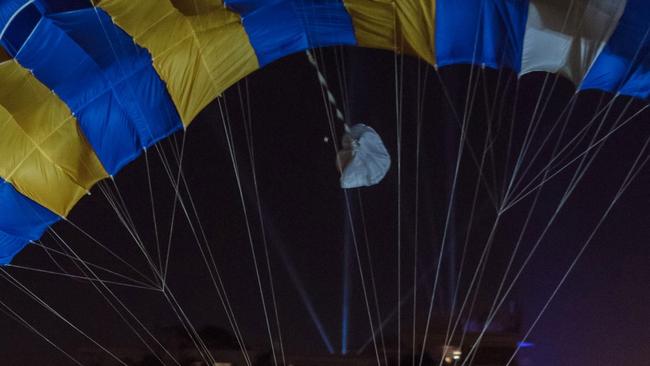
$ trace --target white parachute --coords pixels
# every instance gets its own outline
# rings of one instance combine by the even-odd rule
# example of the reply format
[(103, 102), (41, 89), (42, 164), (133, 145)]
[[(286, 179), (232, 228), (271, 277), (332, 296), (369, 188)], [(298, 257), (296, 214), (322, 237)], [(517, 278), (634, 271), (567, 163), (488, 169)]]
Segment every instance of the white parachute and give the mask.
[(342, 145), (340, 150), (337, 155), (337, 162), (341, 175), (340, 182), (341, 188), (348, 189), (374, 185), (380, 182), (384, 177), (390, 167), (391, 162), (391, 158), (378, 133), (372, 128), (364, 124), (359, 123), (346, 128), (346, 132), (342, 138)]

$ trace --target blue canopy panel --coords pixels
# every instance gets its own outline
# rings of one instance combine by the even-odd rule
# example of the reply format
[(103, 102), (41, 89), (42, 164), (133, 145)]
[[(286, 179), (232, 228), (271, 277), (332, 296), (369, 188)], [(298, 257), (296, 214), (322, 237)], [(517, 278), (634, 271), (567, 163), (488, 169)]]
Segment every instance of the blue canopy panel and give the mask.
[(504, 67), (519, 73), (521, 66), (521, 57), (529, 4), (528, 0), (465, 0), (461, 1), (436, 1), (436, 57), (438, 66), (445, 66), (455, 64), (463, 64), (484, 65), (497, 69)]
[[(144, 49), (136, 45), (130, 36), (114, 25), (109, 16), (101, 9), (83, 8), (75, 10), (44, 15), (36, 20), (32, 31), (24, 38), (13, 31), (22, 32), (25, 22), (18, 22), (19, 28), (14, 28), (12, 23), (2, 41), (11, 45), (10, 52), (22, 66), (31, 70), (41, 82), (56, 93), (74, 113), (86, 137), (109, 174), (114, 175), (125, 165), (140, 155), (141, 151), (184, 127), (165, 86), (153, 67), (150, 54)], [(40, 5), (38, 11), (45, 12), (57, 8)]]
[(624, 13), (615, 31), (589, 71), (580, 87), (581, 90), (590, 89), (596, 89), (644, 99), (650, 98), (650, 8), (646, 0), (629, 0)]
[(35, 2), (43, 14), (50, 14), (55, 13), (66, 12), (86, 8), (92, 8), (92, 0), (35, 0)]
[(19, 9), (29, 2), (27, 0), (0, 0), (0, 32), (2, 31)]
[(26, 246), (30, 241), (34, 241), (39, 239), (47, 228), (59, 220), (58, 216), (19, 193), (13, 186), (0, 179), (0, 265), (4, 265), (10, 263), (14, 256)]
[(341, 0), (294, 0), (274, 1), (233, 0), (226, 1), (226, 5), (239, 12), (243, 19), (244, 28), (255, 51), (261, 68), (282, 57), (307, 49), (335, 45), (356, 45), (356, 41), (352, 21)]

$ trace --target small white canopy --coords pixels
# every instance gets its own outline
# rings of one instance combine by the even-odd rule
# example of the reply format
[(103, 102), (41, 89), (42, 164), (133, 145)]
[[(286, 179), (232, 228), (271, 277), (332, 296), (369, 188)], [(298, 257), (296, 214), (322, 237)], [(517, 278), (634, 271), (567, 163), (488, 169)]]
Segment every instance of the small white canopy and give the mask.
[(380, 182), (386, 174), (390, 167), (391, 161), (390, 156), (377, 132), (370, 127), (363, 124), (356, 124), (347, 128), (342, 140), (342, 146), (337, 155), (337, 162), (341, 175), (340, 182), (341, 188), (347, 189), (374, 185)]

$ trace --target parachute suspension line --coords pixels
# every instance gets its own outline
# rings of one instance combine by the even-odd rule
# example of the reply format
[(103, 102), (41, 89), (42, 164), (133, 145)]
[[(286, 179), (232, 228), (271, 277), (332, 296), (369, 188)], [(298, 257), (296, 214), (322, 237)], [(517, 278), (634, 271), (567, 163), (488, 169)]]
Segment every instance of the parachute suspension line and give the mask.
[[(438, 67), (439, 66), (434, 66), (435, 72), (437, 76), (439, 84), (442, 90), (448, 105), (452, 112), (454, 116), (454, 121), (462, 128), (464, 117), (462, 119), (460, 116), (453, 100)], [(496, 208), (496, 198), (490, 189), (486, 176), (485, 178), (482, 173), (479, 178), (484, 184), (486, 188), (487, 193), (493, 204)], [(467, 143), (465, 147), (466, 147), (475, 166), (477, 170), (480, 164), (478, 159), (476, 153), (470, 143)], [(469, 73), (472, 74), (473, 70)]]
[[(246, 348), (233, 310), (224, 284), (210, 247), (190, 191), (184, 174), (181, 169), (181, 179), (184, 185), (200, 230), (204, 241), (200, 240), (183, 199), (180, 194), (178, 185), (174, 185), (176, 180), (165, 154), (164, 149), (161, 149), (156, 145), (160, 158), (163, 163), (163, 167), (169, 181), (177, 193), (178, 202), (185, 215), (186, 219), (194, 237), (220, 301), (222, 305), (230, 326), (232, 329), (245, 361), (248, 366), (252, 365)], [(209, 254), (210, 260), (208, 262), (203, 246), (204, 244)], [(172, 308), (182, 322), (181, 314)], [(171, 306), (172, 298), (167, 298)], [(183, 327), (188, 328), (183, 322)], [(166, 287), (166, 282), (162, 282)]]
[[(380, 332), (380, 330), (384, 328), (393, 320), (397, 313), (397, 306), (392, 309), (392, 310), (381, 322), (375, 331), (375, 335)], [(357, 350), (356, 354), (360, 356), (371, 343), (373, 339), (373, 335), (371, 335), (361, 347)], [(398, 306), (402, 306), (413, 296), (414, 292), (414, 288), (411, 288), (408, 293), (403, 296), (402, 301)], [(421, 281), (427, 277), (426, 274), (421, 274), (418, 281)]]
[[(356, 189), (357, 199), (360, 209), (360, 217), (362, 225), (364, 237), (364, 242), (369, 265), (369, 272), (374, 275), (373, 257), (371, 251), (369, 238), (367, 229), (364, 206), (361, 191)], [(385, 340), (382, 323), (382, 318), (378, 299), (378, 295), (375, 277), (371, 274), (370, 278), (373, 292), (373, 297), (377, 320), (379, 334), (383, 352), (383, 358), (386, 365), (388, 365), (388, 359)]]
[[(214, 363), (214, 359), (210, 351), (198, 333), (171, 290), (168, 286), (164, 279), (162, 284), (163, 295), (176, 315), (184, 328), (192, 340), (195, 346), (204, 359), (208, 358)], [(184, 210), (188, 223), (197, 242), (200, 248), (199, 240), (191, 220), (185, 208), (184, 202), (179, 190), (179, 177), (184, 177), (182, 174), (182, 159), (185, 143), (185, 135), (183, 135), (183, 140), (180, 153), (177, 145), (175, 152), (173, 149), (174, 146), (170, 144), (172, 148), (172, 153), (176, 159), (179, 167), (179, 176), (175, 179), (169, 165), (165, 165), (165, 170), (168, 175), (169, 180), (175, 190), (176, 199), (174, 204), (180, 203), (181, 208)], [(162, 159), (165, 150), (160, 151)], [(171, 232), (170, 235), (170, 243), (169, 248), (171, 244)], [(175, 216), (174, 214), (171, 219), (174, 220)], [(221, 296), (218, 290), (217, 291), (220, 297)]]
[(39, 273), (55, 275), (83, 281), (84, 282), (88, 281), (92, 282), (92, 281), (96, 282), (100, 281), (108, 284), (126, 287), (136, 288), (141, 289), (153, 291), (158, 291), (160, 289), (146, 286), (127, 283), (103, 279), (97, 279), (85, 276), (76, 275), (65, 272), (60, 272), (42, 269), (26, 266), (8, 264), (7, 267)]
[[(223, 126), (230, 155), (234, 173), (238, 188), (240, 201), (245, 221), (247, 235), (250, 249), (254, 265), (257, 282), (261, 303), (263, 309), (267, 331), (269, 339), (274, 362), (275, 365), (278, 366), (278, 362), (275, 344), (266, 302), (258, 261), (255, 249), (249, 215), (243, 190), (242, 181), (240, 175), (240, 169), (238, 164), (230, 120), (225, 101), (223, 103), (223, 107), (220, 99), (219, 104)], [(224, 116), (224, 109), (227, 110)]]
[[(526, 334), (526, 338), (529, 335), (535, 325), (541, 317), (579, 259), (612, 208), (625, 190), (647, 162), (650, 157), (648, 157), (636, 168), (648, 145), (650, 138), (648, 138), (614, 198), (597, 224), (594, 229), (565, 274), (542, 309), (542, 310)], [(484, 328), (470, 352), (474, 351), (476, 345), (481, 339), (485, 331), (491, 322), (521, 273), (531, 257), (533, 252), (537, 247), (549, 226), (550, 222), (549, 223), (535, 245), (519, 271), (508, 288), (506, 293), (496, 307), (494, 311), (489, 314), (486, 324)], [(569, 187), (555, 213), (551, 220), (554, 219), (561, 206), (565, 201), (577, 184), (595, 158), (602, 146), (599, 148), (588, 161), (583, 169), (583, 164), (587, 158), (587, 155), (582, 159), (581, 163), (573, 177)], [(635, 173), (633, 169), (637, 169)], [(495, 297), (495, 304), (497, 299)], [(517, 352), (518, 348), (514, 351)]]
[[(61, 271), (61, 273), (69, 274), (69, 272), (64, 269), (61, 263), (56, 259), (54, 257), (49, 251), (45, 250), (43, 250), (43, 251), (57, 268)], [(47, 232), (50, 237), (54, 239), (55, 243), (63, 250), (64, 250), (62, 246), (56, 239), (48, 230)], [(29, 243), (35, 245), (37, 243), (33, 241)]]
[[(95, 238), (89, 233), (71, 221), (65, 219), (65, 222), (81, 233), (83, 235), (90, 239), (91, 242), (98, 246), (120, 262), (124, 264), (136, 273), (141, 276), (142, 279), (146, 280), (148, 284), (152, 286), (157, 287), (154, 281), (145, 275), (140, 271), (117, 254), (105, 245)], [(47, 248), (46, 246), (37, 244), (37, 245), (41, 246), (49, 251), (53, 251), (55, 249)], [(132, 281), (139, 282), (139, 281), (132, 279)]]
[[(471, 294), (471, 301), (467, 313), (466, 318), (460, 338), (458, 348), (462, 349), (463, 348), (468, 329), (467, 325), (470, 321), (476, 305), (482, 281), (484, 277), (487, 265), (488, 257), (492, 248), (492, 244), (494, 240), (494, 236), (497, 228), (500, 221), (496, 220), (492, 227), (491, 233), (486, 241), (486, 247), (482, 253), (480, 260), (471, 283), (455, 324), (452, 331), (452, 336), (450, 342), (456, 330), (462, 319), (463, 308), (466, 306)], [(497, 216), (498, 220), (502, 216)], [(473, 288), (474, 294), (471, 293)]]
[[(165, 273), (161, 273), (162, 269), (158, 270), (148, 253), (137, 232), (134, 225), (129, 225), (129, 221), (124, 217), (130, 217), (127, 207), (116, 183), (113, 179), (113, 183), (119, 200), (118, 202), (108, 187), (102, 187), (102, 182), (99, 187), (102, 188), (104, 193), (120, 219), (127, 229), (142, 252), (160, 282), (159, 286), (171, 308), (176, 314), (196, 346), (197, 350), (205, 361), (209, 361), (212, 357), (198, 333), (186, 317), (180, 317), (176, 307), (183, 311), (178, 303), (172, 303), (168, 295), (169, 290), (166, 284), (166, 267)], [(183, 144), (181, 150), (181, 154), (179, 162), (179, 167), (182, 162), (182, 154), (184, 147), (185, 138), (183, 138)], [(172, 237), (173, 229), (170, 229), (170, 238)], [(120, 213), (120, 209), (124, 210), (124, 213)], [(172, 217), (172, 226), (174, 221)], [(168, 247), (168, 255), (169, 253), (169, 245)]]
[[(381, 365), (381, 359), (379, 354), (379, 350), (375, 336), (375, 327), (370, 305), (364, 272), (359, 250), (354, 222), (351, 211), (350, 199), (347, 190), (344, 189), (344, 197), (346, 204), (347, 215), (350, 225), (357, 263), (362, 286), (362, 291), (364, 298), (365, 305), (371, 331), (371, 336), (378, 365)], [(338, 146), (336, 128), (333, 115), (330, 108), (335, 109), (337, 118), (344, 123), (346, 131), (348, 127), (343, 118), (343, 114), (336, 105), (333, 95), (329, 89), (326, 79), (321, 70), (316, 59), (311, 51), (306, 51), (307, 57), (310, 63), (316, 70), (326, 111), (329, 126), (335, 152), (338, 151)], [(375, 276), (372, 272), (370, 276)], [(334, 99), (334, 103), (330, 102)]]
[(368, 293), (364, 274), (363, 265), (361, 259), (359, 247), (351, 209), (350, 200), (348, 190), (344, 190), (345, 199), (348, 219), (350, 223), (350, 228), (352, 236), (353, 246), (355, 251), (359, 272), (361, 279), (362, 290), (364, 297), (369, 323), (371, 329), (372, 339), (374, 347), (376, 359), (379, 365), (381, 365), (381, 361), (375, 334), (375, 327), (370, 307), (370, 303), (368, 297)]
[[(456, 330), (462, 319), (465, 308), (470, 297), (472, 298), (466, 317), (467, 321), (471, 320), (471, 316), (474, 310), (480, 288), (487, 264), (488, 257), (492, 249), (492, 245), (494, 241), (496, 230), (500, 222), (501, 216), (498, 214), (493, 224), (480, 257), (467, 291), (457, 317), (455, 321), (448, 338), (448, 342), (452, 341), (456, 332)], [(460, 342), (461, 349), (467, 331), (467, 327), (463, 327)], [(451, 323), (447, 324), (449, 328)], [(446, 329), (448, 333), (450, 328)]]
[[(509, 272), (509, 269), (515, 257), (522, 239), (535, 208), (539, 195), (537, 195), (534, 201), (528, 210), (528, 214), (525, 222), (521, 230), (520, 235), (514, 250), (510, 257), (510, 261), (503, 277), (505, 278)], [(481, 273), (479, 277), (478, 284), (473, 297), (467, 316), (467, 321), (471, 321), (471, 315), (473, 312), (474, 306), (478, 297), (478, 292), (486, 264), (482, 261), (487, 252), (485, 249), (482, 255), (479, 265)], [(470, 294), (474, 282), (474, 278), (473, 278), (466, 298), (461, 309), (459, 316), (454, 327), (455, 330), (460, 320), (460, 316)], [(463, 329), (459, 345), (460, 349), (463, 347), (467, 330), (466, 325)], [(497, 226), (493, 226), (493, 230), (495, 230)], [(501, 213), (497, 214), (501, 216)], [(491, 241), (489, 243), (491, 246)]]
[[(92, 281), (90, 283), (101, 296), (123, 321), (128, 327), (153, 355), (163, 364), (165, 364), (159, 356), (136, 328), (122, 312), (116, 304), (132, 318), (137, 324), (176, 364), (180, 366), (178, 362), (142, 322), (124, 303), (88, 265), (83, 262), (79, 256), (56, 231), (52, 230), (52, 232), (72, 255), (76, 257), (80, 262), (73, 262), (79, 271), (86, 276), (90, 273), (96, 282)], [(101, 288), (96, 284), (97, 281), (101, 286)], [(106, 292), (105, 294), (102, 289)]]
[(216, 361), (208, 348), (186, 314), (171, 290), (168, 290), (167, 283), (163, 283), (163, 295), (170, 305), (175, 305), (171, 307), (175, 314), (179, 319), (186, 332), (190, 337), (195, 347), (204, 361), (209, 364), (216, 364)]
[[(132, 236), (136, 244), (142, 253), (154, 273), (159, 277), (159, 271), (156, 266), (155, 261), (151, 256), (142, 239), (133, 221), (127, 205), (115, 180), (112, 177), (110, 180), (112, 183), (115, 190), (116, 196), (119, 201), (113, 203), (116, 212), (127, 229)], [(105, 191), (110, 192), (110, 190), (107, 186)], [(160, 278), (158, 278), (159, 282)]]
[[(524, 224), (521, 229), (520, 234), (514, 249), (510, 257), (509, 262), (504, 273), (500, 284), (495, 296), (495, 299), (489, 312), (488, 313), (488, 317), (496, 315), (498, 309), (495, 309), (496, 302), (502, 290), (520, 245), (538, 201), (541, 191), (540, 189), (537, 193), (532, 204), (528, 210), (527, 217)], [(555, 148), (556, 150), (560, 144), (559, 139), (556, 144)], [(477, 347), (481, 340), (477, 340), (474, 345)], [(470, 359), (474, 359), (475, 353), (470, 355)], [(507, 294), (503, 297), (502, 301), (505, 301)], [(550, 220), (547, 229), (551, 224)], [(512, 283), (513, 287), (516, 279)], [(532, 251), (529, 257), (532, 257)], [(543, 233), (539, 240), (543, 237)], [(521, 269), (522, 272), (525, 265)]]
[[(242, 337), (228, 298), (226, 290), (215, 262), (204, 231), (193, 201), (191, 193), (183, 172), (181, 171), (181, 178), (184, 184), (200, 229), (214, 267), (214, 273), (204, 253), (202, 243), (199, 238), (185, 205), (184, 201), (178, 190), (178, 185), (175, 185), (175, 178), (164, 150), (155, 145), (163, 166), (165, 172), (172, 187), (177, 192), (176, 196), (184, 213), (203, 258), (218, 296), (223, 306), (230, 325), (234, 333), (243, 355), (245, 361), (249, 366), (251, 365), (250, 358), (244, 345)], [(172, 308), (183, 323), (182, 315), (172, 307)], [(176, 153), (176, 162), (179, 163), (180, 154)], [(167, 299), (173, 307), (172, 298), (167, 298)], [(186, 329), (189, 335), (188, 327), (183, 324)], [(219, 283), (215, 279), (215, 273)], [(170, 142), (170, 146), (173, 147)], [(169, 259), (167, 258), (167, 264)]]
[(158, 271), (157, 270), (154, 263), (149, 256), (144, 244), (139, 235), (131, 218), (124, 200), (123, 200), (115, 182), (112, 178), (111, 180), (119, 196), (119, 197), (114, 194), (109, 186), (107, 186), (105, 182), (101, 182), (97, 185), (104, 195), (107, 201), (116, 214), (118, 219), (127, 230), (127, 231), (143, 254), (154, 274)]
[[(186, 135), (184, 130), (180, 148), (180, 152), (177, 144), (175, 145), (170, 144), (172, 153), (178, 166), (178, 172), (174, 179), (171, 167), (164, 153), (164, 149), (157, 148), (158, 152), (175, 194), (172, 217), (165, 262), (165, 267), (160, 269), (164, 272), (160, 276), (163, 295), (197, 349), (201, 356), (205, 362), (215, 362), (212, 354), (171, 290), (168, 286), (166, 279), (168, 272), (168, 268), (171, 249), (171, 245), (176, 214), (175, 213), (179, 203), (181, 208), (185, 209), (184, 203), (183, 199), (179, 191), (181, 175), (183, 171), (182, 166), (184, 153), (185, 149)], [(186, 218), (195, 238), (198, 244), (198, 238), (191, 219), (185, 210)]]
[[(413, 294), (412, 321), (412, 350), (416, 350), (417, 303), (418, 269), (419, 230), (420, 213), (420, 172), (421, 162), (420, 157), (422, 141), (422, 127), (424, 112), (425, 98), (427, 89), (429, 74), (429, 67), (424, 67), (424, 76), (422, 76), (422, 70), (423, 62), (419, 57), (417, 60), (417, 81), (416, 98), (417, 102), (416, 121), (416, 159), (415, 163), (416, 169), (415, 175), (414, 210), (414, 215), (413, 254), (413, 279), (412, 290)], [(416, 365), (416, 355), (413, 351), (412, 366)]]
[(403, 99), (403, 83), (404, 77), (403, 72), (404, 58), (403, 53), (398, 55), (397, 50), (404, 49), (404, 42), (403, 35), (398, 34), (396, 7), (393, 7), (394, 12), (394, 54), (394, 73), (396, 129), (397, 165), (397, 266), (397, 325), (396, 329), (397, 333), (397, 364), (401, 363), (401, 333), (402, 323), (401, 308), (401, 295), (402, 291), (401, 284), (402, 280), (401, 276), (402, 268), (402, 152), (402, 129), (403, 125), (402, 121), (403, 113), (402, 107)]
[[(176, 173), (176, 177), (170, 180), (174, 190), (174, 199), (173, 201), (170, 228), (168, 234), (168, 239), (162, 278), (163, 282), (166, 282), (168, 273), (171, 249), (175, 225), (175, 221), (178, 204), (182, 198), (179, 189), (181, 176), (183, 171), (182, 167), (185, 148), (186, 135), (184, 132), (183, 135), (180, 152), (176, 151), (177, 155), (175, 155), (178, 169)], [(172, 148), (172, 154), (174, 154), (174, 150)], [(188, 222), (191, 221), (188, 217)], [(172, 172), (171, 168), (169, 171)]]
[[(538, 248), (548, 231), (555, 221), (559, 213), (574, 191), (598, 153), (602, 148), (601, 144), (591, 157), (587, 155), (583, 157), (579, 165), (573, 175), (569, 184), (555, 210), (553, 214), (537, 239), (531, 250), (500, 300), (495, 297), (492, 308), (485, 323), (482, 330), (469, 351), (469, 355), (475, 352), (489, 326), (510, 293), (523, 271)], [(468, 356), (460, 366), (465, 366), (467, 362), (470, 358)], [(605, 115), (599, 127), (599, 131), (607, 116)], [(505, 281), (505, 276), (501, 281)], [(596, 138), (597, 134), (592, 139)]]
[[(594, 122), (597, 118), (593, 117), (588, 124), (580, 130), (580, 132), (572, 139), (570, 144), (566, 144), (565, 148), (561, 151), (566, 151), (565, 157), (558, 156), (557, 159), (559, 159), (556, 163), (548, 165), (549, 169), (552, 169), (564, 163), (580, 148), (580, 144), (582, 144), (588, 136), (588, 132)], [(606, 95), (602, 94), (599, 99), (599, 101), (596, 108), (594, 108), (594, 116), (599, 115), (610, 107), (602, 108)], [(614, 99), (610, 99), (611, 104), (615, 102)], [(542, 170), (546, 171), (547, 169)]]
[[(567, 149), (569, 149), (569, 153), (567, 157), (570, 157), (570, 152), (574, 151), (576, 147), (588, 134), (595, 121), (597, 121), (604, 112), (603, 120), (606, 118), (619, 95), (615, 95), (602, 109), (598, 110), (586, 125), (558, 152), (555, 149), (549, 161), (544, 168), (543, 167), (520, 192), (517, 196), (513, 197), (505, 208), (508, 209), (525, 197), (529, 195), (534, 189), (538, 188), (557, 174), (562, 170), (576, 161), (585, 153), (589, 151), (596, 145), (605, 140), (601, 138), (596, 144), (590, 144), (583, 153), (575, 157), (559, 171), (552, 174), (549, 179), (549, 174), (555, 167), (554, 163), (562, 156)], [(618, 121), (613, 126), (606, 138), (625, 124), (634, 118), (627, 119), (622, 125), (617, 126)], [(532, 190), (526, 190), (541, 176), (542, 182)], [(623, 111), (619, 117), (622, 117), (631, 104), (631, 99), (626, 105)], [(566, 159), (564, 157), (559, 164)], [(599, 103), (602, 104), (602, 97)]]
[(279, 314), (278, 305), (273, 276), (266, 232), (264, 217), (262, 210), (262, 204), (260, 196), (256, 169), (254, 140), (252, 118), (252, 112), (250, 102), (250, 97), (248, 79), (244, 79), (245, 86), (246, 102), (244, 104), (241, 87), (241, 84), (238, 84), (238, 92), (244, 125), (250, 162), (251, 166), (256, 205), (259, 219), (266, 264), (267, 273), (269, 281), (273, 308), (279, 343), (280, 353), (282, 360), (282, 365), (287, 365), (282, 336), (282, 329)]
[[(503, 69), (499, 69), (495, 91), (495, 95), (491, 104), (489, 102), (489, 94), (487, 86), (487, 81), (485, 72), (485, 68), (481, 68), (481, 73), (483, 77), (483, 90), (485, 107), (488, 117), (486, 124), (487, 128), (482, 152), (481, 161), (478, 170), (477, 178), (483, 174), (483, 169), (486, 164), (487, 154), (489, 152), (490, 161), (492, 164), (492, 171), (494, 190), (497, 190), (496, 172), (493, 147), (495, 143), (495, 139), (502, 127), (502, 123), (501, 119), (502, 113), (502, 108), (499, 108), (498, 119), (498, 125), (495, 132), (493, 121), (495, 117), (496, 108), (496, 104), (499, 99), (499, 93), (505, 94), (509, 89), (511, 79), (509, 76), (502, 92), (501, 90), (501, 81)], [(477, 180), (474, 191), (470, 216), (466, 230), (459, 272), (459, 277), (457, 281), (457, 286), (460, 286), (461, 278), (464, 272), (464, 266), (470, 238), (476, 212), (476, 206), (478, 201), (480, 186), (480, 179)], [(453, 295), (449, 327), (451, 324), (459, 292), (459, 287), (456, 287)], [(505, 53), (505, 47), (502, 56), (503, 57)], [(501, 102), (501, 107), (505, 104)], [(459, 316), (463, 313), (460, 311)], [(452, 331), (452, 339), (454, 333)]]
[[(561, 130), (558, 135), (557, 140), (561, 141), (564, 137), (565, 130), (572, 115), (578, 100), (578, 94), (577, 91), (572, 96), (561, 112), (535, 153), (530, 160), (527, 167), (523, 171), (518, 181), (514, 185), (512, 191), (516, 192), (518, 187), (524, 180), (533, 164), (542, 152), (544, 147), (551, 137), (554, 131), (562, 120), (564, 120)], [(602, 105), (603, 97), (601, 97), (595, 111), (599, 111)], [(575, 144), (567, 144), (567, 146), (574, 145), (578, 146)], [(562, 117), (566, 114), (566, 118)], [(587, 131), (587, 129), (583, 129), (583, 131)], [(579, 134), (576, 136), (580, 136), (580, 132)]]
[(147, 175), (147, 179), (149, 194), (151, 208), (152, 218), (152, 222), (154, 226), (154, 236), (156, 245), (156, 249), (158, 262), (158, 268), (162, 271), (163, 266), (159, 234), (157, 218), (155, 204), (152, 182), (151, 177), (151, 171), (149, 159), (148, 154), (148, 150), (145, 149), (144, 152), (146, 171)]
[[(446, 216), (440, 248), (440, 252), (437, 260), (434, 278), (434, 282), (428, 308), (427, 317), (423, 339), (420, 352), (420, 356), (418, 365), (422, 366), (424, 357), (435, 299), (446, 246), (448, 231), (452, 215), (460, 167), (465, 146), (469, 121), (473, 110), (474, 102), (480, 80), (477, 76), (474, 81), (475, 68), (471, 67), (465, 98), (465, 102), (458, 147), (456, 154), (456, 158), (452, 182), (450, 189), (449, 197)], [(474, 45), (473, 60), (475, 60), (476, 56), (479, 32), (479, 27), (476, 28)], [(455, 108), (453, 101), (449, 99), (451, 108)], [(443, 79), (439, 76), (444, 89), (445, 89)]]
[[(485, 267), (484, 259), (489, 255), (492, 243), (491, 234), (484, 249), (467, 292), (455, 321), (454, 318), (456, 311), (457, 302), (460, 291), (460, 284), (464, 271), (467, 252), (472, 231), (481, 184), (479, 177), (485, 167), (490, 147), (493, 142), (491, 134), (492, 123), (491, 120), (494, 116), (490, 111), (495, 111), (489, 107), (489, 98), (486, 86), (486, 81), (484, 78), (484, 100), (488, 117), (486, 125), (487, 129), (484, 141), (479, 168), (475, 185), (469, 219), (466, 230), (456, 285), (453, 290), (452, 301), (445, 337), (445, 345), (449, 345), (453, 339), (458, 325), (461, 319), (468, 300), (471, 294), (474, 282), (478, 278), (478, 283), (476, 287), (475, 295), (477, 294), (483, 277), (483, 271)], [(467, 316), (470, 317), (472, 312), (474, 301)], [(499, 93), (499, 83), (496, 88), (495, 95)], [(441, 356), (441, 363), (445, 358)], [(484, 76), (484, 68), (481, 72)]]
[[(491, 106), (489, 103), (489, 92), (487, 86), (487, 80), (483, 69), (484, 87), (485, 108), (488, 113), (487, 134), (489, 137), (489, 143), (485, 148), (489, 149), (489, 165), (491, 169), (492, 183), (492, 191), (494, 195), (494, 208), (497, 209), (499, 202), (498, 190), (499, 184), (497, 174), (497, 166), (494, 149), (498, 137), (503, 125), (502, 120), (504, 104), (503, 100), (507, 94), (511, 83), (512, 79), (509, 75), (502, 91), (501, 88), (503, 72), (504, 68), (499, 68), (497, 76), (497, 84), (495, 88), (493, 100)], [(501, 57), (503, 58), (506, 49), (505, 47)], [(498, 107), (497, 106), (497, 101), (502, 100)], [(496, 117), (496, 127), (494, 121)]]
[(556, 286), (522, 339), (518, 344), (505, 366), (509, 366), (513, 361), (517, 354), (520, 348), (522, 343), (526, 341), (537, 324), (546, 311), (565, 282), (588, 247), (598, 231), (610, 213), (613, 208), (627, 189), (650, 159), (650, 155), (646, 156), (642, 162), (641, 160), (650, 142), (650, 137), (646, 139), (642, 148), (628, 172), (615, 195), (601, 217), (588, 237)]
[(512, 107), (510, 111), (510, 123), (508, 127), (508, 140), (505, 157), (505, 162), (503, 170), (502, 182), (500, 192), (498, 208), (502, 208), (505, 204), (506, 196), (506, 190), (509, 184), (508, 173), (510, 166), (510, 156), (513, 148), (514, 132), (516, 122), (516, 118), (518, 110), (517, 108), (519, 101), (521, 77), (517, 75), (515, 86)]
[[(137, 285), (133, 287), (139, 287), (151, 290), (158, 290), (158, 288), (154, 286), (127, 276), (108, 269), (104, 267), (79, 259), (73, 256), (58, 250), (50, 248), (39, 242), (32, 242), (31, 244), (42, 249), (56, 264), (62, 273), (53, 272), (59, 274), (69, 274), (58, 262), (54, 260), (52, 253), (60, 255), (70, 260), (83, 262), (92, 267), (129, 281), (134, 282), (130, 285)], [(48, 230), (48, 235), (53, 238), (54, 241), (58, 243), (57, 238)], [(19, 267), (16, 265), (8, 264), (9, 267)], [(25, 269), (29, 269), (26, 266)], [(35, 267), (34, 270), (38, 270)], [(104, 282), (110, 282), (109, 280)]]
[(29, 297), (41, 306), (50, 312), (99, 348), (120, 364), (125, 366), (129, 366), (107, 348), (102, 345), (97, 341), (75, 325), (61, 314), (49, 305), (15, 278), (0, 265), (0, 276), (2, 276), (11, 284)]
[(0, 309), (3, 313), (17, 322), (30, 331), (44, 340), (53, 347), (65, 356), (71, 361), (75, 364), (80, 366), (84, 366), (83, 364), (59, 346), (55, 343), (49, 338), (41, 332), (25, 319), (17, 313), (9, 306), (0, 300)]
[[(52, 253), (57, 254), (72, 261), (82, 262), (89, 266), (117, 277), (133, 282), (132, 285), (135, 284), (139, 287), (151, 290), (159, 290), (159, 288), (153, 284), (153, 280), (150, 284), (145, 283), (117, 272), (82, 259), (76, 257), (65, 252), (66, 250), (64, 244), (58, 235), (48, 230), (48, 236), (57, 244), (61, 251), (49, 247), (40, 242), (34, 242), (30, 244), (37, 246), (44, 251), (44, 252), (64, 274), (70, 274), (63, 267), (54, 257)], [(112, 281), (105, 280), (103, 281), (108, 283)]]
[[(596, 147), (600, 146), (613, 134), (633, 121), (636, 117), (648, 109), (649, 105), (645, 105), (637, 111), (631, 116), (619, 123), (619, 122), (622, 117), (622, 114), (612, 128), (602, 137), (594, 141), (583, 151), (547, 177), (543, 178), (541, 182), (534, 187), (524, 192), (518, 196), (503, 209), (505, 210), (509, 209), (532, 193), (534, 191), (538, 189), (551, 179), (581, 158), (583, 157)], [(626, 110), (631, 104), (632, 100), (630, 100), (624, 109)], [(526, 188), (530, 186), (529, 184)]]
[[(521, 148), (519, 150), (512, 173), (510, 176), (509, 181), (504, 200), (507, 201), (512, 191), (514, 182), (515, 182), (517, 175), (525, 157), (530, 144), (536, 132), (538, 123), (541, 121), (541, 117), (537, 118), (538, 113), (542, 115), (544, 111), (540, 112), (540, 105), (545, 94), (546, 86), (548, 82), (550, 74), (546, 74), (536, 100), (534, 109), (527, 128)], [(547, 99), (550, 99), (550, 95), (556, 86), (557, 77), (555, 77), (549, 92)]]
[[(563, 148), (559, 149), (562, 140), (570, 118), (572, 114), (575, 104), (577, 104), (577, 93), (572, 97), (575, 100), (570, 108), (558, 137), (550, 159), (547, 165), (542, 169), (538, 173), (520, 192), (518, 196), (510, 198), (513, 201), (517, 201), (517, 197), (521, 196), (525, 191), (532, 184), (541, 176), (543, 180), (547, 178), (553, 167), (553, 162), (561, 156), (570, 147), (567, 157), (572, 153), (588, 134), (590, 128), (604, 110), (608, 110), (612, 104), (614, 100), (610, 100), (607, 104), (604, 109), (601, 109), (604, 95), (599, 98), (599, 102), (592, 118)], [(523, 172), (521, 178), (514, 186), (513, 192), (517, 192), (518, 185), (522, 183), (527, 171)], [(542, 144), (542, 147), (551, 135), (552, 131), (551, 130)], [(511, 205), (505, 206), (506, 202), (503, 203), (507, 210)], [(541, 146), (536, 155), (542, 151)], [(557, 123), (555, 123), (552, 129), (556, 127)], [(531, 164), (529, 167), (533, 165), (531, 160)]]

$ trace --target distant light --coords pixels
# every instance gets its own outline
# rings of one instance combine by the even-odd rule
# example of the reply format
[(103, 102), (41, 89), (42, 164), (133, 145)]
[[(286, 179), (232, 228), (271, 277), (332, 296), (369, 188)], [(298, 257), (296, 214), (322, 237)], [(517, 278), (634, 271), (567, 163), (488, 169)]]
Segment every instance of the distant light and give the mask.
[(323, 139), (324, 142), (327, 143), (329, 142), (329, 139), (326, 135)]
[(530, 342), (521, 341), (523, 342), (518, 342), (518, 347), (521, 348), (529, 348), (534, 347), (534, 343)]
[(451, 363), (453, 362), (451, 357), (445, 357), (445, 362), (447, 363)]

